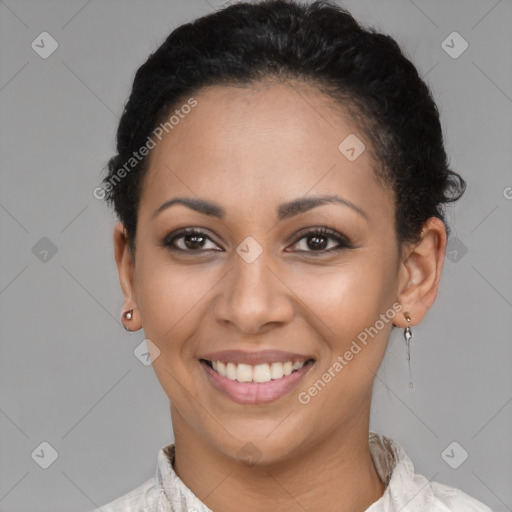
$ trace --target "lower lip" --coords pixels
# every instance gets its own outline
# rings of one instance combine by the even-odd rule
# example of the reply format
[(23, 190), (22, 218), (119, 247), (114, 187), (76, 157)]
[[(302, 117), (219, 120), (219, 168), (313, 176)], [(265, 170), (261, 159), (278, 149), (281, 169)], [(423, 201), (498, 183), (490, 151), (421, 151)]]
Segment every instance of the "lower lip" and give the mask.
[(210, 381), (221, 392), (235, 402), (241, 404), (249, 404), (254, 405), (271, 403), (288, 394), (298, 384), (313, 365), (311, 361), (307, 363), (300, 369), (291, 373), (290, 375), (263, 383), (245, 382), (240, 382), (231, 380), (221, 375), (204, 362), (200, 362)]

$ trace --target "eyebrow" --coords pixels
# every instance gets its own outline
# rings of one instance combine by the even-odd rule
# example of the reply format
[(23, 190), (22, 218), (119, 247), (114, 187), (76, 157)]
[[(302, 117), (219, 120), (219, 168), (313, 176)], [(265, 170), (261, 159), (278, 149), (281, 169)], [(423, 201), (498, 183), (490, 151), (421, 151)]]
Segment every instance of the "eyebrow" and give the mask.
[[(339, 204), (350, 208), (364, 218), (368, 219), (366, 212), (350, 201), (341, 197), (333, 195), (324, 196), (303, 197), (280, 205), (277, 212), (278, 220), (280, 221), (305, 212), (316, 207), (328, 204)], [(217, 204), (206, 200), (186, 197), (177, 197), (165, 202), (153, 213), (152, 218), (154, 218), (163, 211), (174, 205), (180, 204), (200, 213), (222, 219), (226, 217), (226, 210)]]

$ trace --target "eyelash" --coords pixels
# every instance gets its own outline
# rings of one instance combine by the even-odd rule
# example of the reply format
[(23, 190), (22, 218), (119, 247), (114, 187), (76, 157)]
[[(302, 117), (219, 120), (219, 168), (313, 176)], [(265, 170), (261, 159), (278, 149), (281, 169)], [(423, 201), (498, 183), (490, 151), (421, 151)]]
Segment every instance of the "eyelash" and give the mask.
[[(333, 240), (338, 243), (338, 247), (314, 251), (309, 249), (308, 251), (300, 250), (298, 252), (317, 254), (326, 254), (345, 249), (351, 249), (354, 247), (347, 238), (333, 230), (324, 227), (310, 229), (307, 231), (299, 233), (292, 245), (296, 245), (301, 240), (315, 235)], [(178, 248), (174, 245), (176, 241), (187, 236), (194, 235), (203, 237), (215, 243), (204, 231), (196, 228), (184, 228), (172, 234), (167, 236), (160, 245), (165, 247), (173, 251), (188, 253), (198, 253), (206, 251), (210, 251), (213, 249), (204, 249), (190, 250)]]

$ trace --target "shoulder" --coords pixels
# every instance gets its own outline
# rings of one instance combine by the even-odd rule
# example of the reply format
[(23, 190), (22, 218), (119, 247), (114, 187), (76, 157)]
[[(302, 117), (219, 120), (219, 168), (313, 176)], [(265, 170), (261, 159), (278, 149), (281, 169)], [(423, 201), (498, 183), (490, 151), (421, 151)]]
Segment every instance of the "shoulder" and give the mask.
[(158, 492), (155, 486), (154, 477), (146, 481), (131, 491), (104, 505), (88, 512), (150, 512), (157, 510), (158, 500), (157, 502)]
[(431, 483), (433, 494), (437, 500), (441, 503), (451, 512), (493, 512), (490, 508), (478, 500), (470, 496), (461, 490), (436, 482)]
[(415, 472), (413, 463), (399, 443), (386, 435), (370, 432), (370, 448), (377, 472), (382, 481), (387, 483), (384, 495), (365, 512), (388, 512), (400, 510), (411, 512), (492, 512), (491, 508), (460, 490), (428, 479), (424, 476)]

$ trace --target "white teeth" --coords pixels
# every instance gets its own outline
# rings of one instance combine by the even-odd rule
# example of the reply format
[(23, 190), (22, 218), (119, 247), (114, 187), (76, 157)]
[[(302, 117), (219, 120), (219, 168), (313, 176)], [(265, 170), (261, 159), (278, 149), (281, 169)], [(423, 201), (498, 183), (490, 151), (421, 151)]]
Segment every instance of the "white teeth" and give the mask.
[(240, 382), (251, 382), (253, 377), (253, 369), (251, 365), (245, 364), (238, 364), (236, 370), (236, 379)]
[(250, 382), (263, 383), (279, 379), (292, 373), (292, 371), (298, 370), (304, 366), (305, 362), (295, 362), (289, 361), (283, 362), (275, 362), (270, 365), (266, 363), (253, 366), (248, 364), (242, 364), (226, 363), (219, 361), (211, 361), (212, 368), (221, 375), (231, 380), (242, 382)]
[(253, 381), (259, 383), (267, 382), (271, 380), (271, 372), (269, 364), (262, 364), (254, 366), (253, 371)]
[(271, 379), (277, 379), (282, 378), (284, 374), (283, 369), (283, 364), (279, 362), (274, 362), (270, 367), (270, 371)]
[(218, 361), (217, 362), (217, 368), (215, 368), (220, 374), (225, 376), (226, 374), (226, 364), (222, 362)]
[(232, 363), (227, 363), (226, 368), (226, 374), (225, 376), (231, 380), (236, 380), (236, 365)]

